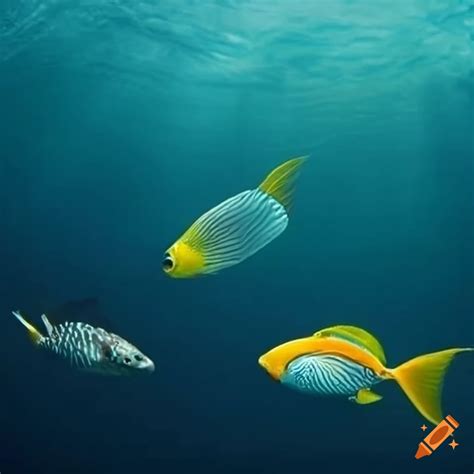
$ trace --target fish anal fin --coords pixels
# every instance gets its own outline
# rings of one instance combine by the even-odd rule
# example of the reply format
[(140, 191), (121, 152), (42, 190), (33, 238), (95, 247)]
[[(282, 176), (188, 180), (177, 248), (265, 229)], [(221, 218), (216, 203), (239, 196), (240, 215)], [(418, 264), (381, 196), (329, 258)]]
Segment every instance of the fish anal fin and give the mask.
[(357, 392), (357, 393), (354, 399), (355, 402), (359, 404), (364, 405), (374, 403), (384, 398), (380, 395), (374, 392), (369, 389), (362, 389)]

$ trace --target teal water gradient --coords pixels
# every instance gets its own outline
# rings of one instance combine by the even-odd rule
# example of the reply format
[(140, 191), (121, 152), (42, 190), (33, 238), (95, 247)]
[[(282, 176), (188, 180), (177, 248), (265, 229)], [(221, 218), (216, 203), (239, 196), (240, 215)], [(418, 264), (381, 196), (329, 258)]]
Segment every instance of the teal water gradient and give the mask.
[[(429, 458), (414, 461), (423, 421), (394, 384), (381, 384), (382, 402), (362, 407), (339, 400), (310, 398), (273, 383), (257, 364), (258, 357), (274, 345), (340, 322), (361, 325), (381, 339), (390, 367), (419, 354), (449, 347), (473, 345), (474, 217), (473, 112), (474, 108), (473, 7), (470, 1), (202, 1), (0, 1), (0, 313), (4, 316), (1, 341), (0, 471), (6, 473), (181, 473), (194, 472), (219, 473), (461, 473), (473, 471), (473, 359), (466, 353), (453, 362), (444, 387), (444, 410), (460, 422), (455, 453), (445, 445)], [(169, 280), (160, 269), (163, 252), (198, 215), (234, 194), (255, 187), (274, 166), (288, 158), (310, 153), (298, 182), (293, 213), (286, 232), (251, 259), (216, 276), (185, 281)], [(86, 377), (54, 363), (33, 350), (10, 310), (21, 308), (37, 323), (41, 312), (70, 298), (98, 296), (119, 332), (153, 358), (158, 369), (152, 377), (120, 379)]]

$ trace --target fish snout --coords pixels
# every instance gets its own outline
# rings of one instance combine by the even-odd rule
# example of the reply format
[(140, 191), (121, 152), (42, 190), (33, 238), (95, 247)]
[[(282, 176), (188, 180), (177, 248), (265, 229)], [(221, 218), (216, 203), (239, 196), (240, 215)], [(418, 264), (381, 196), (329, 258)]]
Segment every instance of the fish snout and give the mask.
[(280, 380), (280, 375), (278, 371), (273, 367), (265, 356), (265, 354), (258, 359), (258, 363), (268, 374), (273, 380), (279, 382)]
[(149, 373), (153, 373), (155, 370), (155, 365), (153, 361), (151, 359), (147, 358), (143, 363), (141, 369), (146, 372)]
[(260, 356), (262, 357), (259, 357), (258, 362), (259, 365), (266, 370), (267, 370), (267, 366), (264, 356)]

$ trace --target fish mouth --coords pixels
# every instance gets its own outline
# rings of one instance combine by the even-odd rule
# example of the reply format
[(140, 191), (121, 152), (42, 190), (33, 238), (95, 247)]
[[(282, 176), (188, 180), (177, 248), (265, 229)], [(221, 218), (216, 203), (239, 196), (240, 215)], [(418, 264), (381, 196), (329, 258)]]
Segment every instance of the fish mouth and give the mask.
[(174, 267), (174, 261), (172, 257), (169, 252), (166, 252), (163, 258), (162, 263), (162, 268), (165, 273), (168, 273), (172, 271)]
[(261, 356), (258, 360), (258, 364), (271, 376), (272, 376), (270, 367), (264, 356)]
[(265, 356), (261, 356), (258, 360), (258, 363), (267, 373), (274, 381), (278, 382), (280, 381), (279, 377), (272, 368), (271, 366), (266, 359)]
[(153, 373), (155, 370), (155, 365), (153, 361), (149, 360), (148, 364), (144, 367), (144, 370), (149, 373)]

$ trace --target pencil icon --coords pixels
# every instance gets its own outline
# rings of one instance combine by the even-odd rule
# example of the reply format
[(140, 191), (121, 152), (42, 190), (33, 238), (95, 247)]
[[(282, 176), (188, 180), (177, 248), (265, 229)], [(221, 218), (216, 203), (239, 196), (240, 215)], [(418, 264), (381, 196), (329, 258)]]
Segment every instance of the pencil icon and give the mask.
[(425, 437), (423, 441), (419, 443), (418, 449), (415, 455), (416, 459), (431, 455), (433, 451), (437, 449), (459, 426), (459, 423), (450, 415), (448, 415)]

